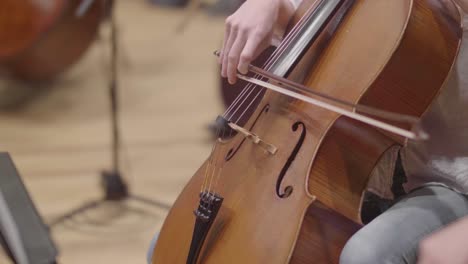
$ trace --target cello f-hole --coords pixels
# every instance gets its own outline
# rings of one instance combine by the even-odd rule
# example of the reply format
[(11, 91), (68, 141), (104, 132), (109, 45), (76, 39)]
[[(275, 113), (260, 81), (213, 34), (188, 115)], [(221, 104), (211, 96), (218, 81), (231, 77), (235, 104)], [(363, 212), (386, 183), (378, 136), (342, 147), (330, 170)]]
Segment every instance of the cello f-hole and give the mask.
[(289, 157), (282, 169), (277, 179), (276, 190), (278, 197), (283, 198), (283, 199), (289, 197), (292, 193), (294, 188), (290, 185), (285, 187), (284, 190), (281, 190), (281, 185), (285, 175), (292, 163), (295, 159), (305, 139), (306, 133), (306, 129), (305, 124), (299, 121), (299, 122), (294, 123), (291, 128), (293, 132), (297, 132), (301, 127), (301, 135)]

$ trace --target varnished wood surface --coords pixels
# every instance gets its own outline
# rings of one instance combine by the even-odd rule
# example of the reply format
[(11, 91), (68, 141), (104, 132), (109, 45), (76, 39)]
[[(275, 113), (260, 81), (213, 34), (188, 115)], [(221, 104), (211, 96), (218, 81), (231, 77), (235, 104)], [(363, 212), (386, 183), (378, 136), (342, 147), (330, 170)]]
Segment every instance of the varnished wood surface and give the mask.
[[(125, 175), (130, 182), (135, 193), (169, 204), (173, 202), (183, 187), (208, 154), (210, 135), (205, 127), (223, 109), (218, 89), (217, 64), (212, 52), (219, 47), (222, 39), (224, 19), (198, 14), (191, 21), (184, 34), (176, 34), (175, 29), (185, 14), (182, 10), (164, 9), (149, 5), (144, 1), (119, 0), (117, 4), (117, 15), (121, 38), (121, 93), (122, 131), (125, 153), (122, 163)], [(50, 222), (63, 213), (90, 200), (101, 197), (99, 171), (110, 166), (110, 148), (107, 89), (107, 47), (108, 30), (104, 27), (102, 40), (96, 41), (83, 59), (53, 85), (42, 92), (12, 82), (0, 81), (0, 105), (10, 104), (13, 100), (25, 103), (0, 112), (0, 149), (11, 153), (36, 203), (46, 222)], [(146, 263), (146, 251), (153, 236), (159, 229), (166, 214), (166, 209), (153, 208), (130, 201), (127, 207), (143, 211), (119, 210), (116, 206), (108, 205), (76, 219), (77, 223), (69, 222), (54, 229), (52, 234), (61, 252), (60, 263), (72, 264), (93, 263), (133, 264)], [(0, 263), (8, 263), (0, 249)], [(100, 225), (91, 224), (89, 218)]]
[[(244, 143), (232, 158), (220, 164), (223, 168), (220, 187), (215, 191), (225, 198), (224, 203), (205, 244), (201, 258), (202, 263), (314, 263), (314, 256), (318, 256), (317, 263), (336, 263), (344, 242), (359, 227), (349, 221), (360, 222), (360, 204), (369, 175), (385, 150), (395, 144), (392, 140), (375, 130), (369, 130), (325, 110), (268, 91), (258, 109), (246, 126), (265, 141), (277, 146), (279, 150), (277, 154), (270, 156), (250, 142)], [(446, 14), (440, 11), (433, 1), (419, 0), (363, 0), (358, 1), (306, 80), (306, 85), (314, 89), (347, 101), (357, 103), (367, 91), (372, 91), (376, 78), (387, 74), (387, 65), (404, 54), (416, 65), (420, 65), (412, 79), (394, 77), (386, 82), (403, 82), (395, 92), (397, 97), (406, 99), (405, 86), (425, 84), (425, 78), (434, 78), (431, 87), (440, 88), (448, 72), (456, 54), (459, 28), (455, 20), (450, 23), (436, 23), (437, 27), (432, 27), (435, 34), (425, 34), (427, 27), (422, 28), (424, 35), (414, 31), (412, 21), (422, 20), (422, 25), (443, 21)], [(185, 263), (193, 229), (194, 217), (188, 207), (196, 208), (198, 201), (198, 194), (205, 172), (206, 162), (184, 189), (165, 221), (153, 263)], [(306, 137), (291, 165), (286, 171), (281, 187), (290, 186), (294, 189), (290, 197), (281, 198), (276, 195), (275, 186), (278, 176), (293, 148), (300, 141), (298, 136), (302, 131), (306, 131)], [(436, 43), (447, 41), (446, 45), (427, 46), (429, 52), (441, 65), (431, 68), (421, 64), (419, 52), (411, 58), (406, 45), (416, 48), (434, 38)], [(239, 135), (218, 148), (219, 155), (223, 155), (231, 149), (236, 149), (242, 140)], [(314, 232), (320, 231), (318, 222), (334, 223), (341, 233), (327, 225), (323, 230), (328, 234), (321, 236)], [(421, 114), (430, 101), (420, 94), (423, 98), (417, 114)], [(329, 209), (338, 211), (347, 218), (325, 213)], [(292, 129), (299, 120), (303, 125), (300, 130)], [(260, 111), (269, 104), (270, 112)], [(454, 37), (444, 39), (445, 32)], [(309, 216), (315, 211), (317, 219)], [(431, 71), (437, 71), (437, 75), (432, 76)], [(310, 203), (313, 209), (307, 213)], [(308, 242), (314, 246), (304, 247)], [(427, 97), (434, 96), (432, 90)]]
[(324, 205), (317, 201), (310, 205), (305, 215), (295, 248), (294, 254), (289, 262), (293, 264), (300, 263), (339, 263), (339, 254), (336, 252), (340, 252), (348, 240), (354, 233), (358, 231), (361, 226), (337, 213), (328, 209)]
[[(340, 30), (336, 37), (342, 41), (334, 41), (322, 58), (320, 71), (307, 82), (312, 87), (317, 87), (347, 101), (356, 102), (399, 113), (421, 116), (444, 84), (456, 56), (461, 35), (459, 16), (451, 16), (442, 4), (434, 0), (390, 1), (357, 1), (358, 6), (352, 11), (362, 14)], [(348, 132), (360, 130), (352, 129), (353, 125), (349, 124), (346, 137), (326, 137), (320, 148), (317, 157), (330, 157), (314, 164), (309, 182), (309, 191), (317, 196), (325, 204), (340, 211), (349, 218), (359, 222), (360, 216), (361, 191), (365, 187), (370, 173), (380, 157), (379, 153), (391, 146), (390, 142), (374, 131), (364, 132), (368, 129), (363, 129), (360, 135)], [(330, 134), (340, 134), (345, 122), (341, 121), (330, 130)], [(354, 48), (344, 44), (346, 39), (354, 39)], [(366, 18), (374, 22), (371, 26), (364, 26)], [(393, 135), (388, 135), (397, 142), (404, 142)], [(339, 158), (333, 162), (325, 162), (331, 157)], [(395, 24), (384, 23), (390, 19), (395, 19)], [(369, 89), (356, 92), (369, 85)], [(346, 87), (340, 92), (337, 87)], [(353, 63), (355, 67), (349, 67), (349, 63)], [(390, 13), (392, 17), (384, 17)], [(355, 153), (350, 156), (345, 153)], [(346, 193), (345, 189), (353, 191)], [(366, 31), (359, 33), (359, 29)], [(334, 74), (339, 77), (333, 79)], [(431, 39), (428, 44), (425, 40)]]
[[(286, 263), (290, 257), (290, 252), (297, 233), (308, 205), (312, 201), (312, 197), (307, 197), (306, 190), (302, 187), (305, 179), (299, 175), (307, 176), (307, 169), (294, 166), (286, 174), (281, 189), (288, 185), (294, 186), (294, 193), (286, 199), (279, 198), (276, 194), (276, 184), (279, 173), (299, 140), (302, 130), (292, 132), (291, 126), (295, 123), (295, 118), (288, 118), (282, 114), (280, 109), (272, 109), (263, 114), (254, 127), (253, 133), (263, 135), (266, 142), (272, 143), (278, 148), (278, 152), (272, 156), (247, 140), (230, 161), (221, 163), (223, 167), (222, 176), (216, 191), (225, 199), (215, 222), (205, 244), (204, 254), (200, 257), (203, 263)], [(194, 208), (197, 204), (197, 198), (206, 169), (202, 166), (181, 194), (165, 222), (163, 227), (153, 263), (185, 263), (192, 234), (194, 217), (190, 207)], [(243, 138), (239, 135), (218, 149), (222, 158), (231, 147), (239, 145)], [(274, 131), (289, 140), (280, 141), (276, 140), (273, 134), (267, 131)], [(252, 163), (248, 167), (244, 159), (247, 155)], [(303, 162), (308, 162), (301, 156), (297, 158)], [(246, 127), (252, 126), (251, 122)]]

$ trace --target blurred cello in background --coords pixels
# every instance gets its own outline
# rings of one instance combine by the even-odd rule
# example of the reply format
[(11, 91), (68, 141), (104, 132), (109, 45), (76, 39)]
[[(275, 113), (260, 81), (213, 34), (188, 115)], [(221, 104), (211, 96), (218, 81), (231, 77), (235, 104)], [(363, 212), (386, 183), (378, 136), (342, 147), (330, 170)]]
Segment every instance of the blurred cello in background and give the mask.
[[(362, 225), (361, 210), (363, 195), (376, 164), (388, 149), (402, 144), (406, 138), (419, 139), (426, 138), (417, 125), (419, 119), (442, 88), (456, 57), (461, 37), (461, 19), (451, 1), (428, 0), (305, 0), (293, 20), (294, 26), (262, 68), (250, 67), (256, 78), (237, 75), (249, 83), (222, 116), (217, 119), (221, 125), (219, 136), (208, 159), (189, 181), (175, 202), (162, 227), (153, 255), (153, 264), (240, 263), (264, 264), (305, 263), (338, 263), (341, 250), (346, 242)], [(238, 122), (253, 104), (256, 109), (244, 125)], [(253, 103), (263, 90), (264, 95), (258, 104)]]
[(46, 81), (54, 78), (78, 60), (88, 48), (95, 38), (100, 24), (112, 6), (112, 1), (102, 0), (1, 0), (0, 5), (0, 71), (11, 78), (26, 81)]

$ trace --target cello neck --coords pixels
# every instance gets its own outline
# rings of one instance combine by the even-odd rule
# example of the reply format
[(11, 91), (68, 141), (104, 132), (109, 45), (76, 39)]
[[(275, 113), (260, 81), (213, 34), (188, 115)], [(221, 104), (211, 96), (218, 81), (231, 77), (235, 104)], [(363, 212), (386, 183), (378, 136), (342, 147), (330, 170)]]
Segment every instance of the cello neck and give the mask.
[[(288, 77), (292, 70), (298, 63), (307, 51), (312, 52), (316, 58), (323, 49), (325, 43), (329, 40), (349, 9), (355, 0), (318, 0), (312, 5), (301, 19), (292, 29), (278, 48), (278, 54), (275, 63), (270, 67), (269, 71), (274, 74), (279, 76)], [(312, 49), (308, 48), (313, 45)]]

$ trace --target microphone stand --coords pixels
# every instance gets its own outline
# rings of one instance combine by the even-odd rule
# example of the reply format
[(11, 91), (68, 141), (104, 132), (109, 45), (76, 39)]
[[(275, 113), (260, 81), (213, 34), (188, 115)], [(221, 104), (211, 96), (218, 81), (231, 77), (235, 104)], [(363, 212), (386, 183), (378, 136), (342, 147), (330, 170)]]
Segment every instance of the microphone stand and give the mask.
[(112, 142), (111, 146), (112, 162), (112, 169), (101, 172), (101, 179), (104, 190), (104, 194), (103, 198), (85, 203), (85, 204), (66, 213), (50, 223), (49, 226), (52, 227), (64, 222), (69, 219), (88, 210), (95, 208), (109, 201), (117, 201), (119, 202), (130, 199), (152, 206), (165, 209), (169, 209), (171, 205), (145, 197), (133, 194), (129, 191), (129, 187), (122, 176), (120, 168), (120, 158), (121, 142), (119, 126), (118, 82), (118, 31), (114, 16), (113, 7), (109, 14), (111, 30), (111, 49), (110, 64), (111, 70), (109, 86), (109, 91), (111, 127)]

